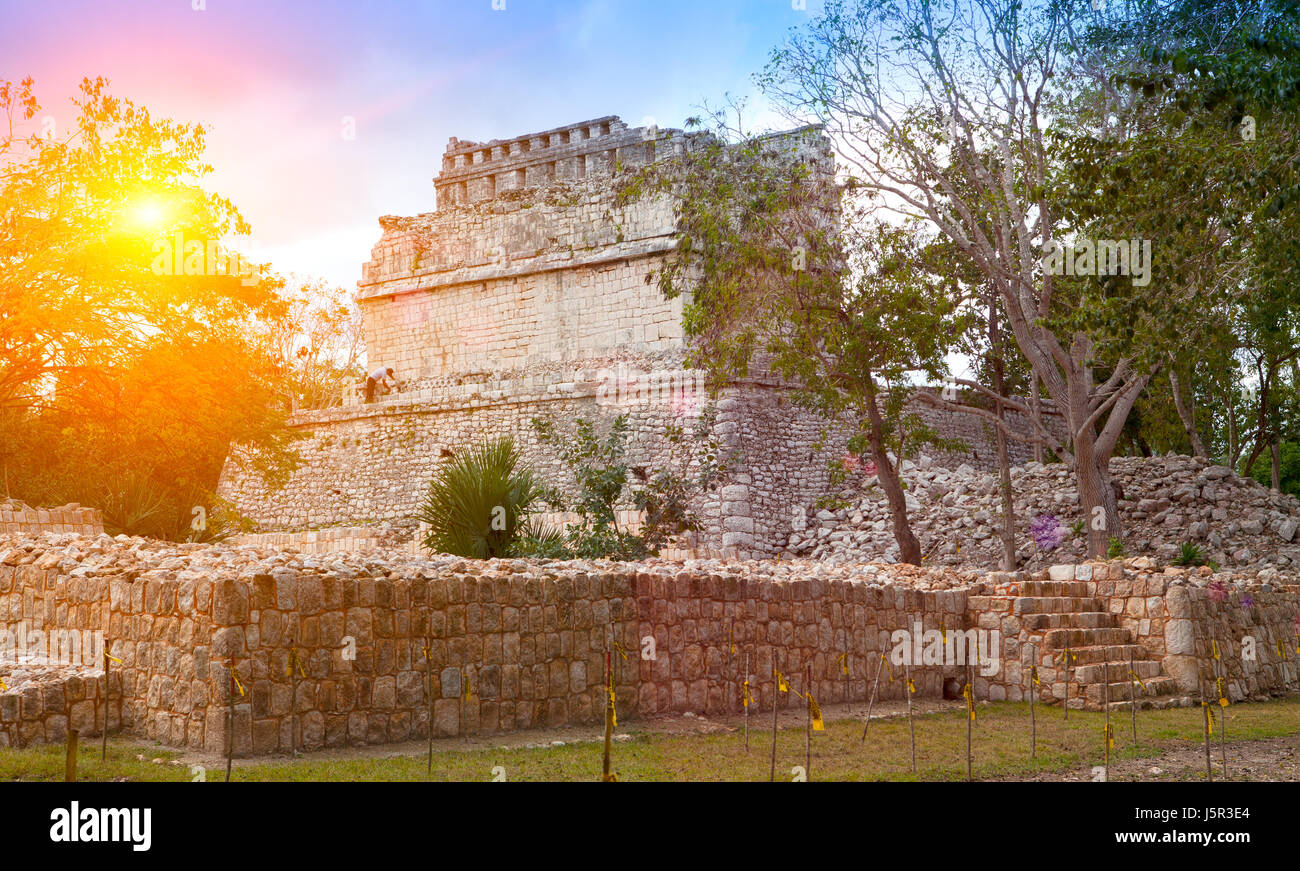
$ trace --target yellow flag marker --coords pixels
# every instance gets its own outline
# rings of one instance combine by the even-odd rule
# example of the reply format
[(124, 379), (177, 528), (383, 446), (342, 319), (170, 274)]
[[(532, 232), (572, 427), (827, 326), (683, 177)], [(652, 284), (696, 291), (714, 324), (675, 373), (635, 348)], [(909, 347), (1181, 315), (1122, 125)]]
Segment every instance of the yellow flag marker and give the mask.
[(891, 683), (895, 680), (892, 672), (892, 668), (886, 655), (882, 654), (880, 658), (885, 667), (886, 667), (888, 676)]
[(1214, 728), (1213, 726), (1215, 717), (1213, 707), (1210, 706), (1208, 702), (1202, 702), (1203, 706), (1207, 709), (1209, 714), (1208, 721), (1208, 735), (1212, 736), (1214, 732)]
[(469, 675), (466, 671), (464, 674), (465, 685), (464, 694), (464, 699), (468, 701), (474, 698), (474, 693)]
[(1130, 677), (1133, 678), (1133, 683), (1140, 686), (1145, 693), (1147, 689), (1144, 682), (1141, 679), (1134, 671), (1130, 669), (1129, 672)]
[(123, 660), (117, 658), (112, 656), (105, 652), (105, 658), (119, 664), (123, 664)]
[(751, 704), (757, 704), (750, 690), (750, 683), (747, 678), (743, 683), (743, 689), (742, 698), (743, 704), (746, 708)]
[(1216, 641), (1213, 639), (1211, 639), (1211, 643), (1212, 653), (1213, 659), (1217, 660), (1219, 659), (1219, 655)]
[(907, 680), (908, 689), (910, 693), (914, 693), (917, 691), (913, 680), (909, 677)]
[(286, 669), (286, 676), (292, 676), (293, 671), (296, 667), (301, 677), (305, 678), (307, 677), (303, 668), (296, 649), (292, 647)]
[(612, 726), (616, 728), (617, 726), (616, 705), (615, 690), (611, 685), (608, 689), (609, 704)]
[(963, 689), (963, 695), (967, 703), (970, 721), (974, 721), (976, 719), (976, 715), (971, 684), (967, 682)]
[(1114, 734), (1112, 724), (1106, 723), (1103, 728), (1104, 737), (1106, 744), (1108, 750), (1113, 750), (1115, 745), (1114, 742)]
[(241, 697), (245, 695), (245, 689), (240, 681), (236, 670), (232, 666), (231, 673), (232, 677), (237, 687)]
[(1226, 708), (1229, 704), (1229, 700), (1227, 699), (1224, 687), (1224, 681), (1222, 677), (1216, 679), (1216, 687), (1219, 694), (1219, 702), (1220, 706)]
[(778, 690), (780, 692), (789, 692), (789, 686), (784, 676), (778, 670), (774, 670), (774, 674), (776, 678)]
[(847, 657), (847, 652), (839, 657), (838, 661), (841, 667), (841, 672), (846, 676), (850, 675)]
[(1035, 665), (1031, 667), (1031, 676), (1033, 684), (1037, 686), (1041, 685), (1037, 667)]
[(0, 691), (8, 691), (8, 687), (1, 678), (0, 681)]
[(809, 705), (812, 721), (813, 731), (824, 731), (824, 723), (821, 711), (816, 701), (810, 692), (806, 696)]

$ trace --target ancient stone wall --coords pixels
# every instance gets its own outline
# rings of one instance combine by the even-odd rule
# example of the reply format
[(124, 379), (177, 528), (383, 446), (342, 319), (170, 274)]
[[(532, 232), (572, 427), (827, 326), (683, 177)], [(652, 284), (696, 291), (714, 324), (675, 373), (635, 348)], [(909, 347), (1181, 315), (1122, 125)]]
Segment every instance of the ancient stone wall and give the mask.
[(33, 508), (18, 502), (0, 502), (0, 535), (21, 533), (38, 534), (43, 532), (62, 533), (74, 533), (82, 535), (96, 535), (103, 532), (102, 514), (96, 509), (82, 507), (78, 505), (71, 505), (54, 508)]
[[(1048, 574), (979, 574), (896, 566), (761, 562), (558, 563), (336, 554), (314, 556), (241, 548), (44, 537), (0, 540), (0, 612), (7, 628), (103, 630), (114, 663), (109, 717), (133, 734), (175, 745), (223, 752), (234, 665), (243, 694), (235, 688), (235, 748), (241, 754), (404, 740), (429, 734), (444, 735), (599, 722), (606, 648), (612, 652), (620, 717), (670, 712), (722, 713), (739, 711), (746, 653), (760, 706), (771, 710), (773, 669), (824, 703), (866, 699), (882, 655), (894, 657), (901, 631), (918, 650), (935, 638), (982, 630), (974, 685), (977, 699), (1023, 699), (1036, 663), (1048, 698), (1062, 681), (1048, 637), (1055, 615), (1016, 605), (1053, 595)], [(1204, 591), (1204, 576), (1137, 570), (1114, 563), (1067, 567), (1088, 592), (1139, 621), (1140, 642), (1155, 647), (1159, 623), (1147, 614), (1182, 613), (1176, 590), (1181, 579), (1192, 597)], [(1300, 589), (1265, 589), (1242, 578), (1240, 592), (1255, 597), (1254, 607), (1164, 620), (1166, 649), (1152, 651), (1157, 675), (1161, 654), (1196, 656), (1194, 668), (1210, 668), (1208, 645), (1182, 655), (1168, 626), (1191, 618), (1196, 637), (1239, 647), (1246, 629), (1274, 643), (1300, 610)], [(49, 740), (55, 715), (93, 721), (103, 697), (84, 693), (84, 680), (102, 679), (93, 671), (83, 673), (83, 698), (25, 689), (0, 695), (0, 733), (13, 741)], [(1234, 700), (1300, 686), (1294, 662), (1261, 642), (1258, 663), (1228, 668)], [(917, 656), (910, 671), (920, 696), (951, 697), (966, 675), (962, 664)], [(894, 667), (881, 682), (878, 698), (900, 698), (905, 685)], [(1163, 599), (1150, 594), (1163, 582), (1171, 585)], [(1039, 584), (1028, 600), (1014, 588)], [(1143, 616), (1127, 604), (1142, 599)]]

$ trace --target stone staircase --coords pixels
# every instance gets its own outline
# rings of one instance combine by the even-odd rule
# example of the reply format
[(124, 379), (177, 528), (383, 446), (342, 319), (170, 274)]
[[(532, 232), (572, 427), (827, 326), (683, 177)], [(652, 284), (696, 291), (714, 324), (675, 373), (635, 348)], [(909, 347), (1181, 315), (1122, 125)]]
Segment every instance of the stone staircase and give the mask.
[[(1114, 710), (1128, 710), (1131, 689), (1139, 709), (1181, 706), (1190, 703), (1180, 695), (1176, 681), (1164, 673), (1161, 663), (1135, 642), (1129, 630), (1120, 627), (1117, 615), (1106, 612), (1102, 602), (1090, 594), (1089, 581), (1038, 581), (1023, 581), (1012, 606), (1037, 653), (1042, 689), (1052, 689), (1051, 700), (1044, 691), (1044, 701), (1061, 702), (1067, 687), (1063, 655), (1067, 648), (1072, 654), (1066, 704), (1075, 709), (1102, 710), (1109, 692), (1110, 708)], [(1129, 676), (1131, 656), (1133, 671), (1146, 687), (1133, 685)]]

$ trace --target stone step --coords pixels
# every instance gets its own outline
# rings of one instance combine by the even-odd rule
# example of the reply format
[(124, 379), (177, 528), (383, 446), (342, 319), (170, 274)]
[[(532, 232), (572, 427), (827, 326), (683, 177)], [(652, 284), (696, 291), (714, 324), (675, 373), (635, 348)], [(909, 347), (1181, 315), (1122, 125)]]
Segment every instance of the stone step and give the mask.
[(1101, 611), (1091, 611), (1089, 612), (1071, 612), (1036, 614), (1025, 615), (1022, 619), (1022, 625), (1029, 630), (1041, 630), (1061, 628), (1113, 628), (1118, 624), (1116, 615)]
[(1019, 584), (1019, 592), (1021, 597), (1087, 597), (1091, 595), (1088, 581), (1024, 581)]
[(1044, 647), (1058, 650), (1064, 647), (1079, 648), (1102, 645), (1123, 645), (1133, 643), (1128, 629), (1114, 628), (1064, 629), (1054, 629), (1046, 631), (1043, 636)]
[(1020, 596), (1013, 600), (1013, 613), (1020, 614), (1077, 612), (1093, 612), (1102, 610), (1101, 603), (1094, 597), (1034, 597)]
[[(1112, 683), (1122, 683), (1128, 679), (1129, 665), (1128, 660), (1122, 661), (1110, 661), (1078, 666), (1073, 671), (1073, 678), (1082, 684), (1099, 684), (1106, 678)], [(1143, 681), (1160, 677), (1162, 668), (1160, 662), (1151, 660), (1135, 660), (1133, 664), (1133, 670)]]
[[(1141, 686), (1132, 686), (1136, 699), (1175, 695), (1179, 692), (1178, 683), (1171, 677), (1159, 677), (1148, 680), (1144, 678), (1145, 692)], [(1085, 686), (1085, 697), (1089, 705), (1102, 705), (1107, 689), (1103, 684), (1098, 683)], [(1128, 700), (1130, 685), (1128, 681), (1109, 684), (1109, 698), (1112, 704)]]
[[(1144, 648), (1135, 644), (1117, 644), (1111, 645), (1086, 646), (1070, 649), (1074, 654), (1070, 664), (1073, 670), (1088, 664), (1104, 662), (1127, 662), (1130, 656), (1136, 661), (1148, 659), (1148, 654)], [(1060, 663), (1061, 652), (1056, 652), (1054, 661)]]

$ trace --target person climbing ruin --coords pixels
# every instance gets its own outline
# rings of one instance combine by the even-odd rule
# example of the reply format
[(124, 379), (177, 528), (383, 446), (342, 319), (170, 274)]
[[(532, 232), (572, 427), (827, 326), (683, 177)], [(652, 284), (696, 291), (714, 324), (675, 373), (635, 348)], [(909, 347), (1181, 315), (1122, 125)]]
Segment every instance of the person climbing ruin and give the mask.
[(389, 367), (376, 370), (367, 377), (365, 388), (365, 402), (370, 403), (374, 402), (377, 387), (383, 385), (385, 395), (396, 387), (395, 373), (393, 367)]

